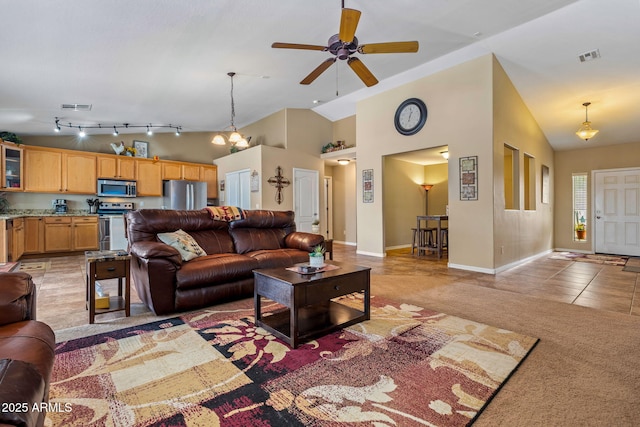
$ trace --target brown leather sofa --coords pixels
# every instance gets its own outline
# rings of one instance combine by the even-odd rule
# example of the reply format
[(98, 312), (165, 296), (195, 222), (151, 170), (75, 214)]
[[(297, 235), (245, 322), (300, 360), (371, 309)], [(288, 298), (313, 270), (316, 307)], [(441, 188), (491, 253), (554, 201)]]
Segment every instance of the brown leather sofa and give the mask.
[(55, 336), (49, 325), (35, 320), (36, 312), (36, 290), (30, 275), (22, 272), (16, 273), (0, 273), (0, 405), (4, 408), (0, 412), (0, 426), (40, 426), (44, 424), (49, 393), (50, 378), (55, 358)]
[[(158, 315), (204, 307), (228, 300), (253, 296), (253, 269), (283, 267), (309, 261), (309, 253), (316, 245), (324, 243), (321, 235), (295, 231), (294, 213), (290, 211), (244, 210), (245, 218), (229, 222), (211, 219), (208, 210), (177, 210), (143, 209), (126, 213), (126, 229), (130, 252), (132, 256), (131, 273), (139, 297)], [(179, 229), (187, 232), (207, 254), (185, 262), (176, 249), (160, 241), (157, 233), (173, 232)]]

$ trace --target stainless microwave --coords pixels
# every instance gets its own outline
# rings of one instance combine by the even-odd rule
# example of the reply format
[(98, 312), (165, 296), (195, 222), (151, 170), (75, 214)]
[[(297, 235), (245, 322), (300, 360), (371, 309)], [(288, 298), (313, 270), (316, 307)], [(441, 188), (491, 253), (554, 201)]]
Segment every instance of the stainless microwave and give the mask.
[(109, 179), (98, 179), (97, 184), (97, 196), (110, 197), (136, 197), (136, 181)]

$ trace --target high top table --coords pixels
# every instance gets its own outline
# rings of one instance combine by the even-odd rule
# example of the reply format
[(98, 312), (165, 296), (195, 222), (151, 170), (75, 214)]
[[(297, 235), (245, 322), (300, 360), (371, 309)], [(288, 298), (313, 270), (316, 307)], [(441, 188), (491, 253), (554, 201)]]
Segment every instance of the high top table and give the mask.
[(443, 247), (442, 244), (442, 221), (448, 221), (448, 215), (418, 215), (417, 218), (417, 227), (416, 229), (419, 235), (420, 234), (421, 224), (422, 220), (426, 222), (424, 228), (427, 228), (428, 221), (437, 221), (437, 232), (435, 241), (434, 245), (428, 245), (428, 238), (423, 241), (419, 239), (418, 250), (418, 255), (422, 251), (433, 251), (437, 252), (438, 258), (439, 260), (442, 256)]

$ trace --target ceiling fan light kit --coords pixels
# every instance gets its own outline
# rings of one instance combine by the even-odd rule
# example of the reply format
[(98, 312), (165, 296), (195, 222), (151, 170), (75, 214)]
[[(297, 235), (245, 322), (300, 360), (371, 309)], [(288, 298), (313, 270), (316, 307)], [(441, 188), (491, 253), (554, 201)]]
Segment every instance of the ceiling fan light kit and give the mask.
[(328, 39), (327, 46), (276, 42), (272, 44), (272, 48), (327, 51), (335, 56), (324, 61), (301, 81), (300, 84), (309, 85), (314, 81), (338, 59), (347, 61), (349, 66), (368, 88), (377, 84), (378, 80), (362, 61), (352, 55), (357, 54), (404, 53), (414, 53), (418, 51), (420, 44), (416, 41), (390, 42), (361, 45), (355, 35), (361, 12), (354, 9), (344, 8), (343, 0), (339, 33), (332, 36)]

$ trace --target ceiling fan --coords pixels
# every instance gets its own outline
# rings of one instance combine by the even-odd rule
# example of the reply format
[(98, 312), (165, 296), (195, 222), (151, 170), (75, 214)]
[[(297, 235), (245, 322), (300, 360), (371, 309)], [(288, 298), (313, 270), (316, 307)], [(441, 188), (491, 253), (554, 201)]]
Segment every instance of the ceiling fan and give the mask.
[(377, 84), (378, 80), (358, 58), (351, 56), (355, 53), (364, 54), (395, 53), (413, 53), (418, 51), (419, 45), (417, 41), (408, 41), (365, 44), (359, 45), (355, 33), (361, 14), (358, 10), (345, 8), (343, 0), (339, 33), (330, 37), (326, 46), (301, 44), (276, 42), (272, 44), (272, 48), (296, 49), (307, 50), (328, 51), (335, 56), (324, 61), (299, 83), (308, 86), (338, 59), (345, 60), (367, 87)]

